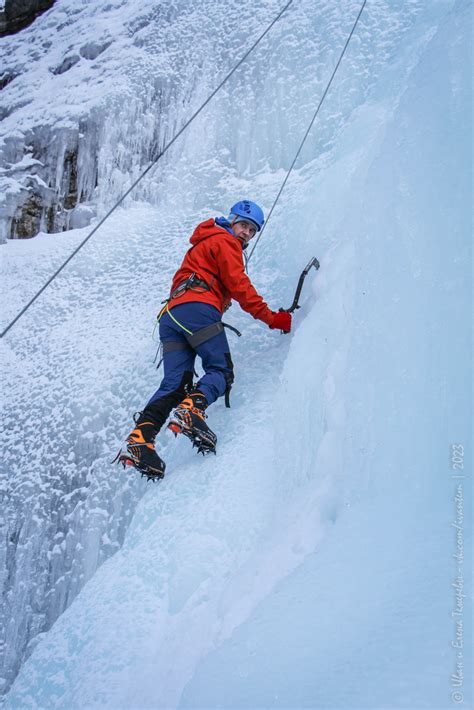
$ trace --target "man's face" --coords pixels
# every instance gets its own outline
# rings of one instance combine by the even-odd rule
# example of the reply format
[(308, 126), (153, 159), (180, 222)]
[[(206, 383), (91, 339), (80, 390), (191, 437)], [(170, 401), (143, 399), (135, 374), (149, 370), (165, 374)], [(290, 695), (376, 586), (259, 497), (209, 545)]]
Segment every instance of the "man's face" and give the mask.
[(248, 243), (256, 234), (256, 228), (254, 224), (245, 220), (232, 224), (233, 231), (236, 237), (243, 241), (244, 243)]

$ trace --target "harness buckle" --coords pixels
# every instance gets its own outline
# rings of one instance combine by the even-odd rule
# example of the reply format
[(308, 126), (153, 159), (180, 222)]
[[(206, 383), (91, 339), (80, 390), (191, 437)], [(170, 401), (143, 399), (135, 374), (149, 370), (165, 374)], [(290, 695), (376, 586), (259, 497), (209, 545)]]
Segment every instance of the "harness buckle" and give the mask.
[(209, 291), (210, 288), (207, 282), (197, 276), (194, 271), (187, 279), (179, 284), (170, 295), (170, 300), (178, 297), (188, 290), (198, 290)]

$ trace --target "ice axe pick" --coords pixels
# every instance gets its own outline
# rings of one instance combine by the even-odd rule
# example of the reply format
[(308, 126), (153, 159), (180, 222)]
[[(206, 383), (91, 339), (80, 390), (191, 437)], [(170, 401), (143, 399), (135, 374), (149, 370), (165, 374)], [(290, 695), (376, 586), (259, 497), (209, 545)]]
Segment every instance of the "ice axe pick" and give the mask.
[[(317, 258), (313, 257), (309, 262), (302, 272), (299, 278), (293, 301), (291, 305), (288, 309), (280, 308), (280, 312), (284, 312), (293, 313), (296, 309), (300, 308), (299, 304), (299, 300), (304, 282), (305, 279), (312, 266), (317, 270), (320, 268), (320, 264)], [(286, 331), (280, 331), (283, 333)]]

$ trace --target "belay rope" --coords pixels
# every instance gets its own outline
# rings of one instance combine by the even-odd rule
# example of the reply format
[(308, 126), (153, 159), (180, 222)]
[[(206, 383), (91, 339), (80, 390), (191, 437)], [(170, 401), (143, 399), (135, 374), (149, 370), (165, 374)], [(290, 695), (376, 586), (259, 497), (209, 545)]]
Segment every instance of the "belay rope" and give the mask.
[(245, 266), (247, 271), (248, 264), (268, 223), (278, 201), (288, 180), (291, 173), (314, 123), (328, 92), (349, 44), (366, 4), (367, 0), (363, 0), (361, 7), (351, 29), (338, 60), (315, 111), (301, 142), (293, 160), (274, 201), (264, 225), (257, 238), (249, 255), (245, 259)]

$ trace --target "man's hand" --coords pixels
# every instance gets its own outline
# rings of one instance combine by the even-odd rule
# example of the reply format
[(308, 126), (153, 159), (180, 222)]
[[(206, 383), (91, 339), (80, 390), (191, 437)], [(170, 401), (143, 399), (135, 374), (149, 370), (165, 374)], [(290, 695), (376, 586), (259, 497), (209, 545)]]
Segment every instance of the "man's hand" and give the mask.
[(291, 332), (292, 316), (290, 313), (283, 311), (280, 312), (275, 312), (271, 324), (268, 326), (272, 329), (277, 329), (281, 330), (286, 333)]

